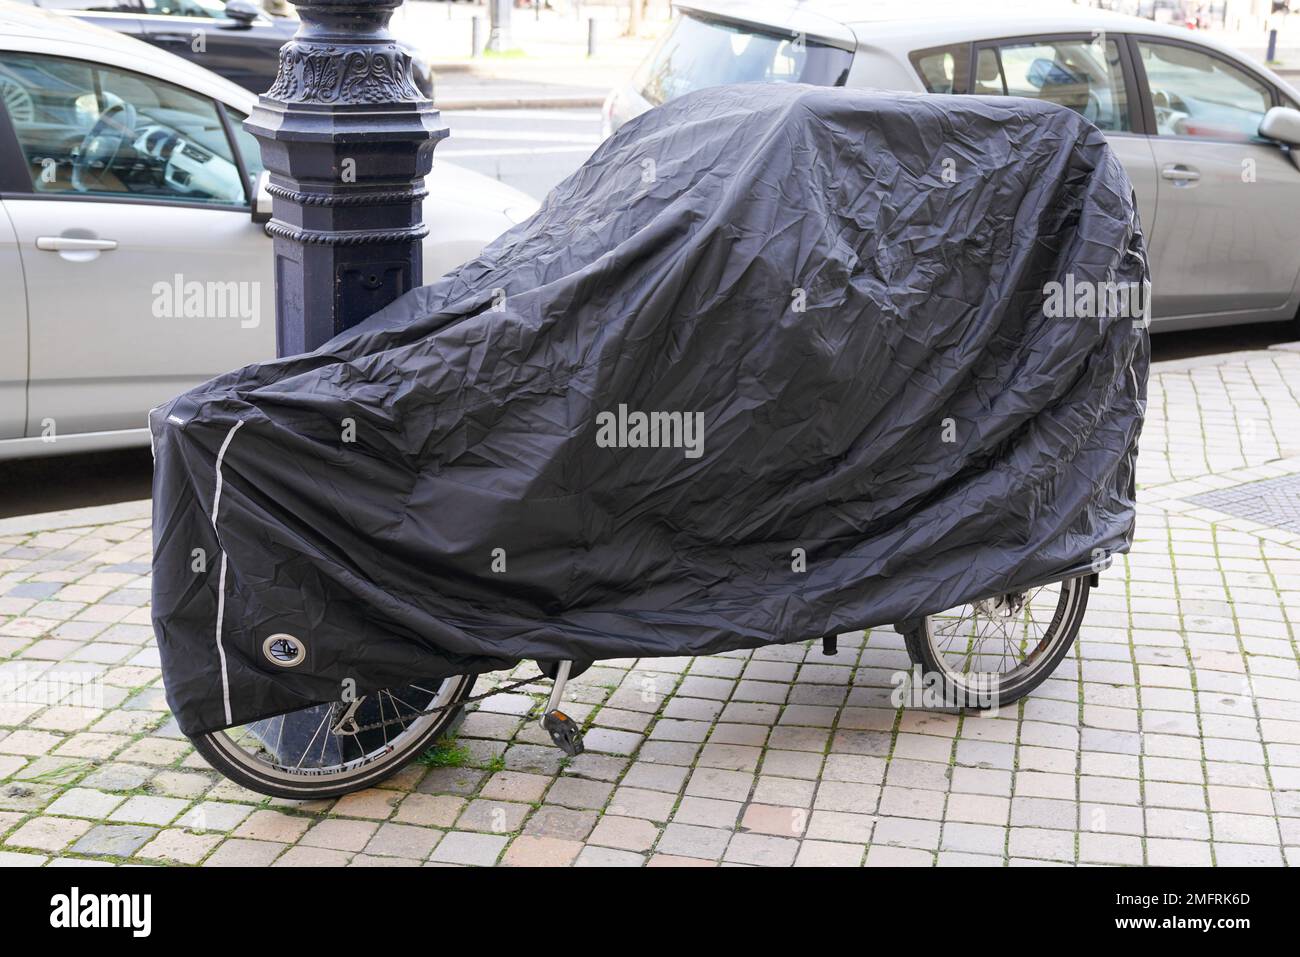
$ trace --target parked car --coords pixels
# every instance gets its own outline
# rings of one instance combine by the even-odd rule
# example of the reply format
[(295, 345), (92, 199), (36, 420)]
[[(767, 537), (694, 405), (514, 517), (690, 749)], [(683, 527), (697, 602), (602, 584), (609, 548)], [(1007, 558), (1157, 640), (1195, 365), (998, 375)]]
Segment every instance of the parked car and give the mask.
[[(241, 126), (257, 97), (211, 72), (127, 37), (70, 19), (0, 2), (0, 458), (89, 450), (148, 442), (147, 410), (213, 375), (276, 355), (272, 242), (255, 218), (253, 183), (262, 169), (259, 145)], [(484, 244), (537, 209), (535, 200), (496, 181), (436, 159), (424, 213), (431, 230), (423, 245), (424, 278), (429, 282), (478, 253)]]
[(757, 2), (678, 0), (676, 21), (626, 85), (611, 92), (603, 107), (605, 133), (665, 100), (705, 86), (737, 82), (799, 82), (924, 93), (1010, 95), (1055, 102), (1081, 112), (1102, 130), (1125, 167), (1137, 193), (1153, 279), (1152, 330), (1163, 331), (1256, 322), (1300, 320), (1300, 93), (1266, 68), (1199, 34), (1105, 11), (1071, 7), (1054, 12), (1038, 2), (1020, 9), (970, 12), (967, 5), (853, 4), (824, 0)]
[[(134, 37), (192, 61), (259, 95), (270, 88), (276, 75), (279, 49), (295, 34), (299, 23), (297, 17), (271, 16), (252, 0), (17, 0), (58, 14), (64, 14)], [(412, 58), (414, 83), (426, 97), (433, 97), (433, 75), (424, 56), (408, 45), (402, 45)]]

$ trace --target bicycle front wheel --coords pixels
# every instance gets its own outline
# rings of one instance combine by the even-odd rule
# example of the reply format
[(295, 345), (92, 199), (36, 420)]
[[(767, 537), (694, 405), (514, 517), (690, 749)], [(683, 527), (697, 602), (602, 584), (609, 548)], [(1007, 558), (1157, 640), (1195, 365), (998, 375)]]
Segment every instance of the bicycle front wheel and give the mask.
[(196, 749), (214, 768), (233, 781), (256, 792), (277, 797), (306, 800), (337, 797), (373, 785), (403, 768), (449, 730), (474, 683), (474, 677), (462, 675), (424, 684), (418, 683), (365, 696), (350, 714), (343, 702), (318, 705), (230, 729), (190, 737)]

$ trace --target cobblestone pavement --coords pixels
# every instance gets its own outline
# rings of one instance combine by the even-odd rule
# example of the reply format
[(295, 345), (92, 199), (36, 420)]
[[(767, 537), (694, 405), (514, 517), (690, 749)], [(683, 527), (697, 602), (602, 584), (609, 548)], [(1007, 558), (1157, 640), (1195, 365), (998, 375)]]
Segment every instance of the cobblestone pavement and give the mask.
[[(1272, 511), (1216, 512), (1208, 493), (1300, 473), (1300, 352), (1272, 351), (1164, 366), (1154, 377), (1140, 464), (1141, 508), (1136, 545), (1094, 592), (1077, 646), (1052, 679), (1019, 705), (987, 718), (890, 707), (891, 677), (909, 663), (893, 630), (843, 636), (833, 659), (811, 646), (783, 646), (710, 658), (603, 662), (571, 684), (570, 712), (588, 721), (587, 753), (567, 763), (528, 715), (544, 692), (491, 697), (465, 719), (454, 745), (443, 749), (460, 767), (414, 766), (382, 786), (331, 803), (267, 800), (222, 780), (194, 753), (167, 714), (148, 615), (149, 529), (145, 516), (66, 528), (75, 518), (45, 520), (46, 530), (0, 536), (0, 864), (43, 866), (136, 862), (217, 865), (557, 864), (604, 865), (1300, 864), (1300, 531), (1268, 523)], [(88, 671), (102, 677), (103, 707), (24, 703), (23, 687), (38, 677)]]

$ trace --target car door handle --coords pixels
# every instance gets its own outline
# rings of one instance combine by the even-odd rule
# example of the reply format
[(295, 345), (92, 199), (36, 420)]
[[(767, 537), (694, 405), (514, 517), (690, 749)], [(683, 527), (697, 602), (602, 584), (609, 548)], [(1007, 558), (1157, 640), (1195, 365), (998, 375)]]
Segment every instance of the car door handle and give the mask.
[(88, 251), (113, 250), (118, 247), (118, 242), (113, 240), (54, 236), (46, 236), (36, 238), (36, 246), (39, 250), (52, 251)]
[(1185, 184), (1196, 183), (1200, 178), (1200, 173), (1194, 169), (1181, 164), (1170, 164), (1163, 167), (1160, 174), (1162, 178), (1176, 183)]
[(173, 44), (190, 43), (193, 39), (192, 34), (176, 33), (149, 33), (148, 37), (150, 41)]

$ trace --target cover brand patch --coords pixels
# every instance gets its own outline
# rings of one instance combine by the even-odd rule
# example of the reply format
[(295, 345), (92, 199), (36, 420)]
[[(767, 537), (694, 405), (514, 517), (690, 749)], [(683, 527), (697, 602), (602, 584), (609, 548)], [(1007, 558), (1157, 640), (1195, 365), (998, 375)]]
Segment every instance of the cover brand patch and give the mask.
[(299, 664), (305, 659), (306, 648), (303, 642), (295, 637), (284, 633), (270, 635), (263, 643), (263, 653), (265, 658), (272, 663), (281, 667), (293, 667)]

